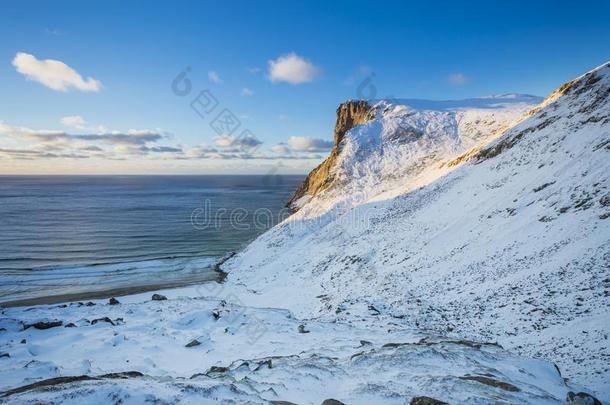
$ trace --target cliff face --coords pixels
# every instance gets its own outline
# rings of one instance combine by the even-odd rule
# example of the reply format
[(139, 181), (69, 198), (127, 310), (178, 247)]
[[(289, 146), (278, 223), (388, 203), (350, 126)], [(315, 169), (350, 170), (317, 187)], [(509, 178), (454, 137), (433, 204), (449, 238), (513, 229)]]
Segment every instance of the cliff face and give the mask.
[(365, 100), (351, 100), (341, 104), (336, 111), (337, 118), (334, 131), (334, 143), (329, 157), (309, 173), (307, 177), (298, 188), (287, 204), (288, 207), (295, 211), (299, 209), (301, 205), (300, 201), (303, 197), (315, 195), (327, 188), (331, 185), (334, 179), (332, 172), (336, 162), (340, 149), (341, 142), (348, 131), (356, 126), (367, 122), (373, 119), (375, 115), (375, 110)]

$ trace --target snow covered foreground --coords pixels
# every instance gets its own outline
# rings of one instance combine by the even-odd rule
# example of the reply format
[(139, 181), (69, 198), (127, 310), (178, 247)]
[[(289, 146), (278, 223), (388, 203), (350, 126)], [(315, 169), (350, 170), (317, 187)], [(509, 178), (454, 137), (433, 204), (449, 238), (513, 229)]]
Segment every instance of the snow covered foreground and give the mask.
[(104, 302), (3, 309), (0, 321), (0, 402), (17, 403), (61, 402), (66, 403), (268, 403), (273, 400), (315, 405), (332, 398), (347, 404), (406, 403), (421, 395), (452, 403), (565, 403), (569, 391), (587, 391), (610, 403), (609, 332), (610, 197), (608, 187), (610, 136), (610, 67), (606, 65), (559, 89), (533, 111), (521, 117), (508, 107), (455, 106), (406, 105), (380, 102), (377, 119), (348, 131), (336, 167), (338, 184), (307, 201), (294, 216), (265, 234), (222, 267), (229, 275), (226, 282), (161, 292), (168, 300), (151, 300), (150, 293), (124, 297), (115, 306)]
[[(493, 344), (479, 344), (463, 340), (454, 340), (406, 329), (399, 320), (381, 314), (372, 319), (368, 307), (361, 307), (362, 314), (349, 321), (298, 320), (287, 310), (244, 307), (204, 296), (210, 290), (196, 288), (164, 291), (169, 300), (152, 301), (149, 294), (121, 298), (117, 306), (98, 301), (89, 306), (76, 303), (63, 307), (41, 307), (6, 310), (1, 326), (5, 328), (3, 347), (11, 356), (1, 359), (0, 390), (7, 392), (0, 402), (13, 403), (37, 403), (44, 402), (76, 404), (91, 403), (268, 403), (272, 401), (288, 401), (299, 404), (318, 404), (327, 399), (338, 399), (347, 404), (391, 403), (404, 404), (417, 395), (425, 395), (454, 402), (489, 403), (500, 401), (511, 403), (561, 403), (569, 391), (558, 371), (548, 362), (518, 357)], [(98, 378), (30, 388), (13, 393), (7, 390), (42, 380), (62, 376), (85, 376)], [(43, 320), (62, 320), (62, 325), (42, 330), (30, 325)]]

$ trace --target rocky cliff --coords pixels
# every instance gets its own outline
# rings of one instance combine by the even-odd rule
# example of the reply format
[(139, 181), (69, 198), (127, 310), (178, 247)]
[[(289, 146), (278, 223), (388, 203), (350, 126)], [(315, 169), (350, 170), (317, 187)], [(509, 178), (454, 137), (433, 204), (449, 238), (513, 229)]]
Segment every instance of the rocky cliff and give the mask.
[(341, 144), (347, 131), (374, 118), (375, 114), (375, 110), (371, 107), (367, 101), (362, 100), (346, 101), (340, 105), (337, 110), (337, 118), (334, 131), (334, 143), (329, 157), (309, 173), (307, 177), (298, 188), (287, 204), (288, 207), (295, 211), (299, 209), (302, 204), (312, 196), (316, 195), (331, 185), (334, 179), (332, 170), (334, 167), (341, 148)]

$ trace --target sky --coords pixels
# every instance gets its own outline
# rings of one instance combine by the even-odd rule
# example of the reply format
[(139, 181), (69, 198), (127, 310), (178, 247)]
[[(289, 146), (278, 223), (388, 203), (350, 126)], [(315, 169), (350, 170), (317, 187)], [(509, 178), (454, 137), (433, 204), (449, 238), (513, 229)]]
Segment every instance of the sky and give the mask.
[(610, 59), (610, 1), (535, 1), (427, 2), (319, 1), (297, 2), (275, 1), (163, 1), (35, 1), (3, 2), (0, 13), (0, 174), (232, 174), (307, 173), (329, 153), (337, 105), (348, 99), (387, 98), (457, 99), (516, 92), (543, 96), (562, 84)]

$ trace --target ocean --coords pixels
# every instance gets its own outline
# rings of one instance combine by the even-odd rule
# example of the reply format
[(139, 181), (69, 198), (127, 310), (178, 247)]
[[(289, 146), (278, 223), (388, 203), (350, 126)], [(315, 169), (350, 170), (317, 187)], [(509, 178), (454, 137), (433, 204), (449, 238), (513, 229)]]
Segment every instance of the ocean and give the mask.
[(0, 176), (0, 305), (11, 305), (26, 303), (49, 303), (72, 299), (96, 298), (204, 282), (217, 279), (214, 265), (223, 257), (242, 248), (257, 236), (289, 214), (284, 205), (304, 176), (212, 176), (205, 176)]

